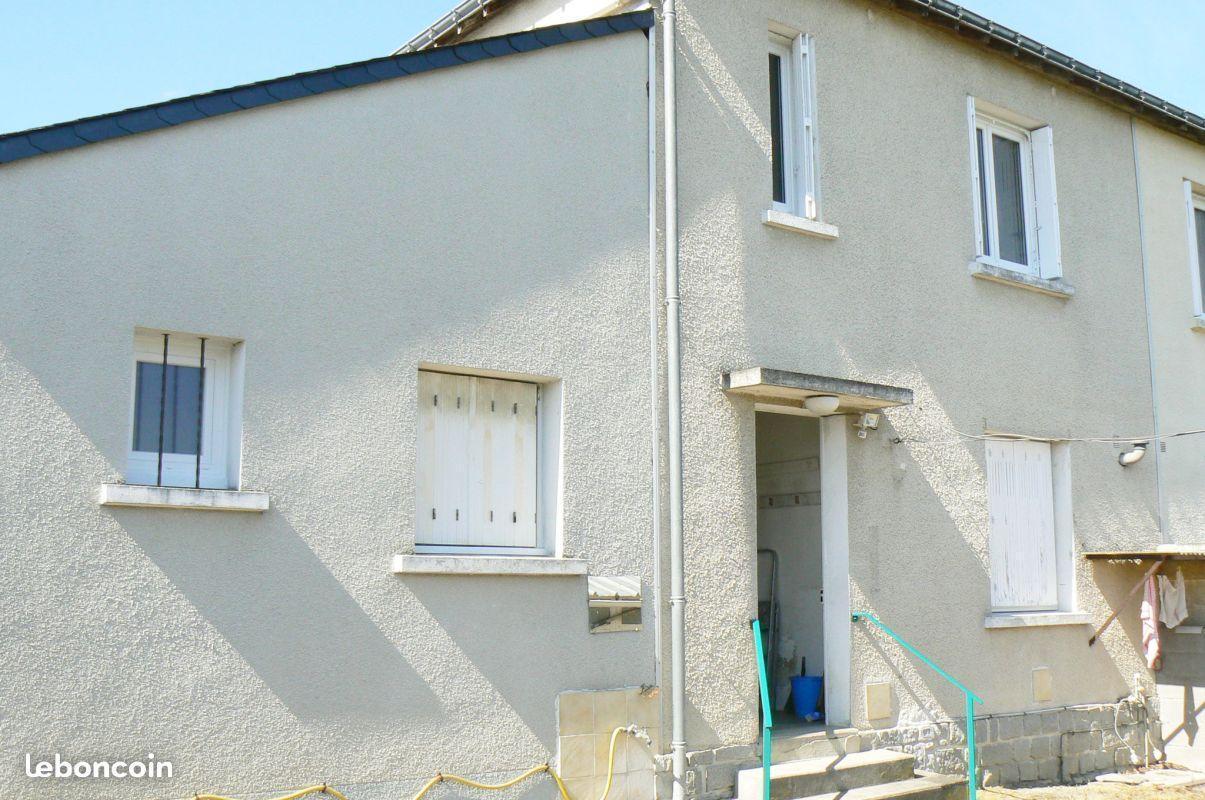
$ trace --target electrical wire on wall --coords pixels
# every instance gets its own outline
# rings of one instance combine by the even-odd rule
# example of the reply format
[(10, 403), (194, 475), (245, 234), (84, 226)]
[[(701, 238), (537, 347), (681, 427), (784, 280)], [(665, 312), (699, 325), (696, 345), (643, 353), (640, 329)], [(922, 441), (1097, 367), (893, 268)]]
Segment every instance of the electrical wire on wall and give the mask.
[(1018, 434), (999, 433), (969, 434), (953, 428), (947, 429), (960, 438), (942, 439), (932, 439), (909, 437), (896, 437), (891, 440), (893, 444), (947, 444), (956, 443), (964, 439), (982, 441), (1016, 441), (1097, 443), (1102, 444), (1142, 444), (1154, 441), (1164, 441), (1173, 438), (1205, 434), (1205, 429), (1195, 429), (1163, 434), (1126, 437), (1071, 437), (1051, 436), (1047, 437)]

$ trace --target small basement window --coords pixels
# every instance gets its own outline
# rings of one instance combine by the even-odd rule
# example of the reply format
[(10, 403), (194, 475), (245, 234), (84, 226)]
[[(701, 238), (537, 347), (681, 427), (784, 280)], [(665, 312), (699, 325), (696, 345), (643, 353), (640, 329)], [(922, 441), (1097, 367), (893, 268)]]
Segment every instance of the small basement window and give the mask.
[(239, 444), (241, 437), (241, 343), (222, 338), (139, 329), (135, 331), (132, 388), (130, 448), (127, 459), (126, 482), (130, 484), (219, 489), (237, 488), (239, 469)]
[(537, 522), (538, 448), (540, 385), (527, 381), (420, 370), (418, 374), (418, 428), (416, 474), (416, 549), (421, 552), (453, 552), (520, 555), (545, 554)]
[(640, 630), (642, 621), (641, 612), (642, 605), (640, 578), (635, 576), (588, 576), (589, 627), (591, 633), (602, 633)]

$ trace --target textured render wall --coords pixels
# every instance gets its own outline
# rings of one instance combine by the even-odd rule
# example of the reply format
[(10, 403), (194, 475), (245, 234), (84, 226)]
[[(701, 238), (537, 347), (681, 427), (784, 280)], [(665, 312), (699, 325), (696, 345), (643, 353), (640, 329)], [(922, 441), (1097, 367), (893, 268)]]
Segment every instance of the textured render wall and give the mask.
[[(211, 791), (240, 796), (326, 781), (366, 798), (407, 796), (438, 769), (494, 779), (545, 761), (556, 751), (555, 697), (560, 690), (652, 683), (651, 625), (639, 634), (589, 636), (583, 578), (400, 577), (389, 573), (390, 557), (412, 545), (415, 373), (420, 361), (548, 375), (564, 379), (565, 551), (589, 559), (593, 573), (649, 575), (646, 370), (646, 269), (645, 37), (630, 33), (283, 104), (22, 162), (0, 169), (0, 250), (6, 287), (0, 299), (0, 492), (6, 546), (1, 594), (0, 785), (25, 798), (157, 798)], [(133, 326), (139, 325), (246, 338), (243, 487), (270, 492), (273, 508), (263, 516), (96, 507), (97, 486), (122, 477), (128, 438)], [(173, 782), (31, 781), (21, 777), (25, 752), (78, 758), (155, 756), (175, 763)]]
[[(1121, 113), (899, 15), (856, 3), (684, 0), (680, 4), (679, 100), (685, 398), (689, 733), (691, 747), (751, 742), (756, 736), (756, 682), (748, 622), (754, 611), (754, 416), (751, 404), (723, 396), (718, 377), (726, 369), (758, 365), (903, 385), (916, 391), (916, 405), (890, 414), (881, 432), (849, 443), (851, 587), (854, 607), (873, 611), (984, 696), (988, 713), (1117, 700), (1141, 665), (1134, 646), (1135, 615), (1127, 614), (1093, 650), (1087, 649), (1088, 626), (988, 632), (987, 526), (982, 444), (957, 438), (951, 429), (1079, 436), (1147, 431), (1151, 423), (1135, 188), (1128, 119)], [(1047, 121), (1054, 125), (1065, 277), (1079, 292), (1067, 302), (973, 279), (966, 272), (974, 247), (966, 111), (968, 93)], [(770, 197), (765, 30), (772, 21), (815, 35), (824, 218), (841, 229), (839, 241), (822, 241), (764, 227), (758, 220)], [(1154, 462), (1122, 471), (1108, 446), (1074, 445), (1072, 451), (1076, 548), (1156, 543)], [(859, 628), (853, 638), (854, 723), (865, 727), (860, 686), (887, 678), (895, 683), (895, 712), (885, 726), (963, 714), (962, 696), (884, 640)], [(1078, 602), (1099, 621), (1137, 577), (1130, 570), (1077, 563)], [(1047, 704), (1033, 703), (1029, 676), (1036, 665), (1054, 672), (1054, 695)]]
[[(1205, 148), (1139, 122), (1136, 131), (1142, 189), (1149, 272), (1152, 334), (1160, 427), (1166, 433), (1202, 427), (1205, 387), (1205, 331), (1192, 331), (1193, 300), (1183, 181), (1194, 181), (1198, 192), (1205, 192)], [(1205, 435), (1168, 440), (1162, 458), (1168, 532), (1170, 541), (1193, 544), (1205, 543)]]

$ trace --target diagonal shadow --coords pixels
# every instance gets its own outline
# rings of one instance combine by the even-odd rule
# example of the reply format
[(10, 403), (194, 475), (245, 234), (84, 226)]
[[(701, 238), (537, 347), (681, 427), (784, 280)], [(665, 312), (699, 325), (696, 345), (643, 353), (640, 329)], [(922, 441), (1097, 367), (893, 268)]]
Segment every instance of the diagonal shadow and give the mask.
[(214, 513), (197, 520), (197, 512), (112, 509), (114, 518), (154, 563), (242, 657), (266, 685), (297, 718), (304, 721), (335, 717), (400, 718), (438, 714), (442, 706), (427, 684), (279, 512), (242, 516)]

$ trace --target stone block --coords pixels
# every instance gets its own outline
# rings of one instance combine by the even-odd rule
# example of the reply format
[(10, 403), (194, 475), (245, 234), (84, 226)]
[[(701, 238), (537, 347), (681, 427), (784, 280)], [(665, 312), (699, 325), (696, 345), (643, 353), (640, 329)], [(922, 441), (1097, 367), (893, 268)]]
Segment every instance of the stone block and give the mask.
[(1060, 759), (1061, 763), (1061, 777), (1064, 782), (1070, 782), (1079, 772), (1079, 760), (1078, 755), (1071, 754), (1065, 755)]
[(1019, 764), (1019, 768), (1020, 778), (1022, 782), (1032, 782), (1038, 780), (1039, 774), (1038, 762), (1032, 760), (1028, 760)]
[(735, 788), (737, 768), (733, 763), (718, 763), (703, 768), (703, 791), (708, 792), (727, 791), (731, 797)]
[(1038, 776), (1041, 781), (1057, 781), (1060, 776), (1060, 766), (1059, 759), (1055, 758), (1046, 758), (1037, 762), (1038, 766)]
[(1002, 741), (1011, 740), (1020, 737), (1023, 733), (1023, 724), (1020, 717), (1015, 715), (994, 718), (995, 732), (995, 738)]
[(1036, 713), (1028, 713), (1023, 718), (1023, 727), (1024, 735), (1029, 736), (1034, 736), (1042, 733), (1042, 722), (1041, 715)]
[(705, 765), (713, 763), (715, 758), (715, 752), (711, 750), (688, 752), (686, 756), (687, 761), (687, 765), (691, 767)]
[[(981, 720), (975, 720), (975, 733), (977, 741), (982, 742), (988, 742), (990, 739), (990, 723), (986, 718)], [(949, 738), (953, 739), (952, 731)], [(955, 728), (951, 724), (950, 728)], [(961, 735), (961, 729), (958, 734)]]
[(1016, 786), (1020, 781), (1020, 774), (1018, 766), (1014, 764), (1002, 765), (999, 770), (1000, 781), (1000, 785), (1007, 787)]
[(1048, 734), (1057, 733), (1060, 731), (1059, 712), (1055, 711), (1046, 711), (1041, 713), (1042, 731)]
[(981, 785), (985, 787), (994, 787), (1000, 785), (1000, 778), (998, 772), (991, 770), (985, 770), (982, 774), (982, 778)]

